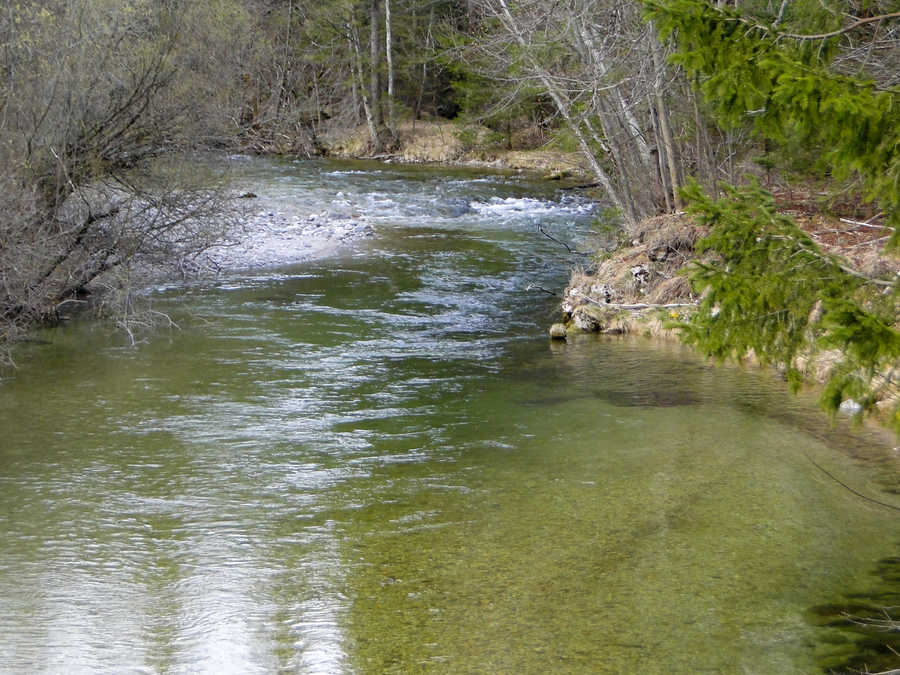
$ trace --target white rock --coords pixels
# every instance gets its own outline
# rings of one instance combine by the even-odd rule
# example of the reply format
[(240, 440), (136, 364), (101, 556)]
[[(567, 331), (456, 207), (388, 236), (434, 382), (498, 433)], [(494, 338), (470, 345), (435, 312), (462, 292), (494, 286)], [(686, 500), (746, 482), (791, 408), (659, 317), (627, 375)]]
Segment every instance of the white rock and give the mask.
[(840, 412), (849, 415), (854, 416), (862, 412), (864, 406), (852, 399), (847, 399), (842, 401), (839, 407)]

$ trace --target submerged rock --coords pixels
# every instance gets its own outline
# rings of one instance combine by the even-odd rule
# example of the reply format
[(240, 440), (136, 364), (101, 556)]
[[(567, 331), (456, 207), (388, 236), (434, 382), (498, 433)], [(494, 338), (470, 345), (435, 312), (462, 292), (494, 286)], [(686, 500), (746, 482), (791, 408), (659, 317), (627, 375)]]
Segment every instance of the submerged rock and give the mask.
[(444, 217), (452, 218), (456, 218), (474, 211), (468, 201), (462, 198), (449, 198), (443, 200), (436, 205), (436, 209), (438, 214)]
[(845, 399), (840, 404), (839, 408), (840, 412), (850, 416), (854, 416), (860, 414), (863, 410), (863, 405), (852, 399)]

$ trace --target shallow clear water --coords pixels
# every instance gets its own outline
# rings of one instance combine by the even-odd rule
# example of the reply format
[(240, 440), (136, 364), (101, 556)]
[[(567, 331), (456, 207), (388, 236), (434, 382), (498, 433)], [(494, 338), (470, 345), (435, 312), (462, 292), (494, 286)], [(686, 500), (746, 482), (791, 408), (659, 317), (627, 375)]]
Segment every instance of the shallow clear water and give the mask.
[(537, 233), (538, 222), (571, 241), (585, 234), (591, 207), (522, 177), (355, 164), (283, 163), (244, 159), (237, 178), (279, 212), (326, 214), (338, 199), (367, 218), (377, 236), (348, 246), (336, 257), (157, 288), (150, 296), (182, 329), (156, 333), (135, 347), (95, 325), (74, 324), (47, 333), (52, 344), (26, 346), (16, 376), (0, 382), (0, 672), (328, 673), (439, 672), (814, 672), (854, 651), (851, 639), (810, 619), (811, 609), (885, 589), (875, 567), (900, 549), (897, 513), (854, 496), (818, 467), (863, 493), (897, 505), (895, 457), (877, 436), (831, 428), (807, 400), (790, 398), (769, 375), (710, 366), (682, 349), (642, 339), (587, 336), (561, 345), (545, 338), (556, 301), (527, 286), (563, 287), (559, 246)]

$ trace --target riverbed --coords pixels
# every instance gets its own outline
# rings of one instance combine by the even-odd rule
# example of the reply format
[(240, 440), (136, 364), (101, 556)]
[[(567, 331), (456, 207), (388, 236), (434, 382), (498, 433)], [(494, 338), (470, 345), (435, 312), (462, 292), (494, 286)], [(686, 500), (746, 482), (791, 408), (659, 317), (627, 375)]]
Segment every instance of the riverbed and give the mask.
[(180, 327), (158, 330), (135, 345), (101, 325), (76, 322), (45, 332), (46, 344), (27, 345), (18, 371), (0, 382), (0, 672), (319, 673), (596, 673), (813, 673), (865, 654), (855, 634), (829, 624), (828, 612), (897, 598), (896, 579), (884, 573), (900, 553), (897, 512), (858, 495), (898, 507), (895, 451), (881, 434), (831, 425), (807, 397), (792, 397), (771, 374), (714, 366), (680, 347), (637, 337), (584, 336), (559, 343), (546, 338), (559, 301), (540, 290), (563, 288), (571, 258), (537, 226), (575, 244), (587, 237), (599, 208), (548, 183), (511, 173), (338, 162), (293, 162), (240, 157), (229, 159), (236, 191), (256, 194), (250, 209), (267, 235), (215, 254), (219, 275), (157, 284), (147, 299)]

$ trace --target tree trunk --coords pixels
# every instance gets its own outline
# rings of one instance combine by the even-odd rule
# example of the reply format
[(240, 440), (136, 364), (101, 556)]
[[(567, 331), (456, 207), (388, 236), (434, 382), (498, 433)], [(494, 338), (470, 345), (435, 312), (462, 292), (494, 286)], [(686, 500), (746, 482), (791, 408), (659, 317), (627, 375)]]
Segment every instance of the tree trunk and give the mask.
[(696, 131), (697, 173), (702, 183), (710, 189), (715, 189), (716, 177), (715, 165), (707, 128), (701, 112), (696, 94), (692, 91), (690, 95), (693, 107)]
[(281, 80), (279, 86), (277, 105), (276, 112), (279, 117), (286, 102), (287, 94), (290, 78), (290, 68), (291, 64), (290, 53), (290, 49), (292, 40), (293, 4), (293, 0), (289, 0), (288, 5), (288, 12), (283, 52), (283, 61), (281, 71)]
[[(653, 166), (653, 159), (648, 145), (645, 139), (641, 126), (630, 107), (625, 100), (619, 88), (616, 87), (613, 96), (623, 123), (629, 134), (643, 165), (648, 168)], [(592, 65), (595, 72), (594, 83), (598, 85), (608, 73), (609, 69), (603, 57), (597, 48), (593, 38), (587, 26), (582, 23), (578, 26), (577, 37), (580, 41), (588, 59)]]
[(665, 66), (662, 53), (662, 46), (656, 37), (656, 31), (651, 21), (651, 50), (655, 71), (654, 94), (658, 119), (658, 126), (663, 143), (663, 147), (666, 157), (673, 202), (676, 210), (680, 210), (682, 206), (680, 195), (679, 172), (675, 146), (669, 120), (667, 107), (663, 94), (663, 86), (665, 74)]
[(348, 31), (354, 51), (356, 70), (356, 76), (354, 80), (360, 83), (359, 90), (361, 94), (363, 108), (370, 136), (370, 141), (374, 148), (378, 146), (378, 130), (366, 92), (364, 84), (364, 75), (360, 43), (359, 37), (352, 26), (348, 23)]
[(652, 122), (656, 146), (658, 149), (656, 157), (657, 163), (656, 167), (665, 202), (665, 207), (667, 212), (673, 211), (673, 207), (671, 195), (668, 188), (669, 183), (664, 155), (666, 153), (659, 151), (663, 146), (663, 141), (661, 136), (654, 102), (651, 97), (649, 104), (650, 117)]
[(353, 39), (349, 37), (350, 46), (353, 57), (350, 67), (351, 93), (353, 112), (353, 127), (358, 126), (360, 122), (359, 112), (360, 106), (359, 83), (357, 72), (357, 68), (359, 60), (358, 47)]
[(380, 61), (381, 43), (379, 38), (380, 9), (379, 4), (380, 0), (370, 0), (369, 8), (370, 30), (370, 66), (369, 103), (376, 133), (372, 138), (373, 150), (377, 153), (380, 149), (380, 131), (383, 126), (383, 117), (381, 107), (381, 88)]
[(395, 128), (394, 113), (394, 79), (392, 34), (391, 0), (385, 0), (385, 41), (388, 83), (387, 94), (388, 98), (387, 102), (388, 106), (388, 127), (392, 134)]
[[(530, 68), (537, 76), (569, 130), (575, 135), (582, 153), (588, 162), (593, 173), (615, 206), (622, 214), (628, 225), (633, 228), (638, 221), (632, 204), (627, 200), (623, 200), (621, 194), (604, 168), (599, 163), (579, 120), (574, 119), (571, 113), (571, 106), (566, 97), (543, 67), (534, 58), (527, 56)], [(505, 0), (497, 0), (502, 11), (499, 17), (518, 44), (528, 55), (528, 43), (514, 18), (513, 18)]]
[[(421, 68), (421, 79), (419, 85), (415, 104), (414, 115), (414, 119), (420, 119), (422, 110), (422, 103), (424, 99), (426, 85), (428, 80), (428, 63), (427, 59), (423, 58)], [(425, 37), (425, 47), (429, 52), (433, 52), (434, 48), (433, 28), (434, 22), (434, 6), (432, 3), (429, 12), (428, 26)]]

